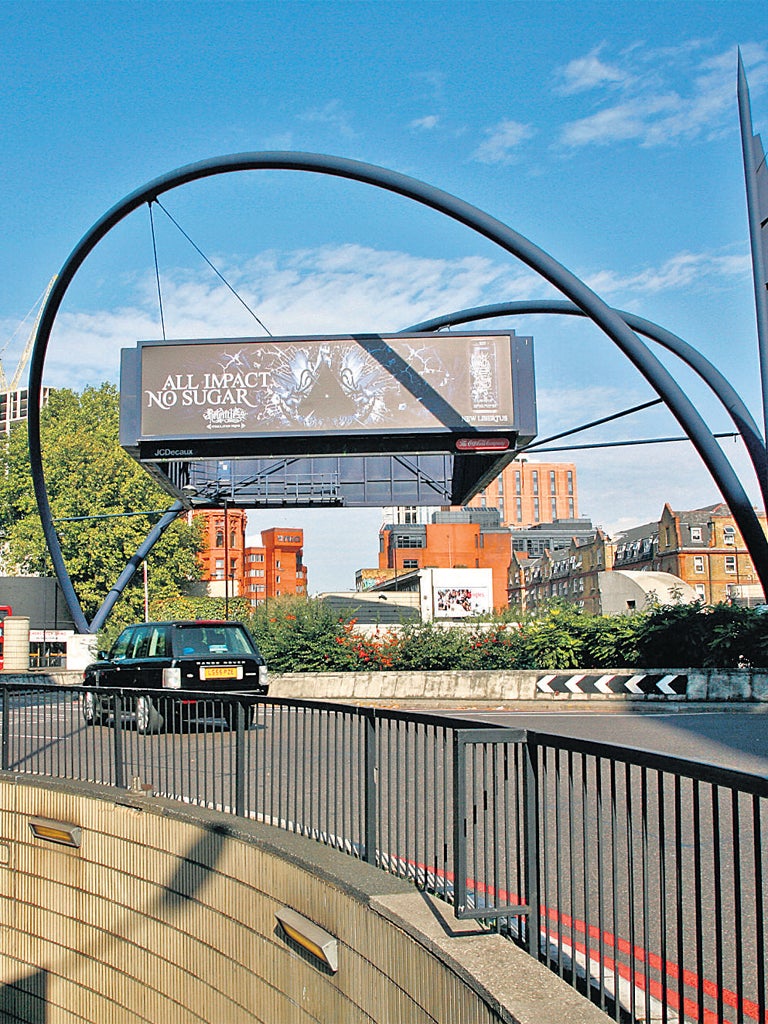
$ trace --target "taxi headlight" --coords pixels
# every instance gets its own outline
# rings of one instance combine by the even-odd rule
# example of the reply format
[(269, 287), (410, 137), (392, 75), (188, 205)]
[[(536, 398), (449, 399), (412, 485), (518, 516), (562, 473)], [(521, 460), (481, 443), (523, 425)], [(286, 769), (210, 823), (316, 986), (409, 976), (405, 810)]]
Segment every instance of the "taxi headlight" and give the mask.
[(162, 688), (181, 689), (181, 671), (180, 667), (169, 667), (162, 670)]

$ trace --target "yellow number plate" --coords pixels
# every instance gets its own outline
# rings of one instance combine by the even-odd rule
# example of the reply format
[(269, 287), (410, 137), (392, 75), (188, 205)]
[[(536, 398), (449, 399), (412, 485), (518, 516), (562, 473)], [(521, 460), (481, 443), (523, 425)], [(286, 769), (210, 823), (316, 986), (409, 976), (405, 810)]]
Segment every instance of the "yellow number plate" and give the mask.
[(201, 666), (201, 679), (239, 679), (241, 676), (241, 668), (238, 666)]

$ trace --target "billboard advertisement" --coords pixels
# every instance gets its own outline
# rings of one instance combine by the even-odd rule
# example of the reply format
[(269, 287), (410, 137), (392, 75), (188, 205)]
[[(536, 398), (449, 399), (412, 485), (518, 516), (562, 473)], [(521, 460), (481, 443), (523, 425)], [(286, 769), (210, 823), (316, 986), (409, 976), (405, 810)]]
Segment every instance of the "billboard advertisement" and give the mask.
[(455, 587), (445, 587), (435, 586), (434, 591), (434, 616), (440, 618), (461, 618), (489, 613), (493, 610), (491, 589), (485, 586)]
[(139, 342), (136, 387), (138, 439), (214, 440), (234, 437), (379, 434), (384, 435), (430, 432), (517, 432), (522, 428), (513, 379), (518, 365), (526, 366), (526, 399), (522, 416), (527, 428), (535, 417), (532, 389), (532, 340), (504, 332), (410, 335), (364, 335), (329, 337), (235, 339), (177, 342)]

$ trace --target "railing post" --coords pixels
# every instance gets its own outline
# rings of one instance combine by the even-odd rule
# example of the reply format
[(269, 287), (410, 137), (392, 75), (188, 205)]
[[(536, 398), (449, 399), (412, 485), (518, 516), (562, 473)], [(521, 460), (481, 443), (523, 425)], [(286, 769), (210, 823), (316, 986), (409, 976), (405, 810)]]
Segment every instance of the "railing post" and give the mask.
[(364, 849), (364, 860), (372, 865), (376, 863), (378, 835), (377, 750), (377, 726), (375, 709), (370, 709), (365, 717), (364, 752)]
[(526, 944), (529, 954), (538, 959), (540, 950), (540, 909), (541, 905), (539, 867), (539, 807), (538, 784), (538, 744), (528, 735), (523, 745), (525, 761), (523, 783), (523, 818), (525, 873), (525, 902), (529, 908), (527, 919)]
[(466, 748), (461, 730), (453, 729), (453, 843), (454, 865), (454, 914), (459, 918), (466, 910), (466, 782)]
[(123, 742), (123, 726), (122, 722), (123, 710), (123, 694), (115, 694), (114, 703), (114, 726), (113, 730), (114, 752), (115, 784), (116, 788), (125, 788), (124, 769)]
[(10, 716), (9, 700), (10, 692), (7, 684), (3, 689), (2, 726), (2, 769), (7, 770), (10, 762), (9, 755), (9, 738)]
[(245, 730), (244, 726), (245, 714), (245, 709), (241, 701), (235, 701), (235, 721), (236, 725), (235, 736), (235, 814), (240, 817), (245, 816)]

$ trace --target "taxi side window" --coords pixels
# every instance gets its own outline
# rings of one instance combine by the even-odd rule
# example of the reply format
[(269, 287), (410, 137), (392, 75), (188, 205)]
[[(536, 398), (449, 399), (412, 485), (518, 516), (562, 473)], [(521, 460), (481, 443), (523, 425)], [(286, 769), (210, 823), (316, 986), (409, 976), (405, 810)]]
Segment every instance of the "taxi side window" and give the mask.
[(131, 627), (122, 632), (114, 643), (110, 653), (111, 659), (123, 659), (127, 657), (129, 648), (132, 648), (135, 629)]
[(166, 631), (164, 627), (158, 626), (153, 628), (149, 640), (148, 656), (151, 658), (161, 658), (166, 656)]
[(132, 658), (145, 658), (149, 657), (149, 646), (153, 630), (148, 626), (138, 626), (135, 631), (135, 637), (133, 647), (128, 656)]

